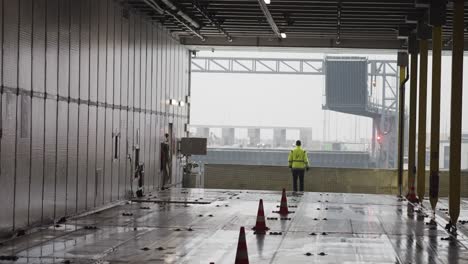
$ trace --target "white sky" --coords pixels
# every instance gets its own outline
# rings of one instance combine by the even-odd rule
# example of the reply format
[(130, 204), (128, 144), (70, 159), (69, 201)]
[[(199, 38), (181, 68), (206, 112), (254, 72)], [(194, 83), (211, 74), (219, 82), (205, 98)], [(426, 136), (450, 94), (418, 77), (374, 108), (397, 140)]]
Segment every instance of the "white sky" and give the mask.
[[(371, 118), (362, 117), (322, 110), (324, 87), (324, 76), (299, 75), (247, 74), (197, 73), (192, 73), (191, 118), (191, 124), (218, 125), (247, 125), (272, 126), (312, 127), (314, 140), (345, 141), (352, 142), (361, 138), (371, 138)], [(371, 59), (396, 59), (396, 54), (389, 52), (372, 54), (353, 51), (345, 54), (331, 50), (312, 53), (297, 53), (250, 51), (215, 51), (200, 51), (197, 56), (280, 58), (322, 58), (326, 55), (353, 56), (362, 56)], [(451, 57), (447, 53), (442, 60), (441, 133), (449, 133), (450, 112), (451, 64)], [(431, 67), (432, 60), (430, 56), (428, 74), (428, 119), (427, 130), (430, 131), (431, 80)], [(463, 131), (468, 131), (468, 107), (465, 102), (463, 106)], [(468, 84), (465, 80), (463, 98), (466, 103), (468, 95)], [(409, 81), (406, 92), (407, 104), (409, 101)], [(468, 70), (465, 66), (464, 76), (468, 78)]]

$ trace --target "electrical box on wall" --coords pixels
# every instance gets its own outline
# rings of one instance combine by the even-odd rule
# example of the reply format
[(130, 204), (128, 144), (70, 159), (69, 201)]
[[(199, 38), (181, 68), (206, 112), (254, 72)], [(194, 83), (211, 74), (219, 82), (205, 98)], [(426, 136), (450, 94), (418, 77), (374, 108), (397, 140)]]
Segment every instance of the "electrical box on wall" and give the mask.
[(205, 138), (182, 138), (180, 142), (180, 150), (181, 154), (188, 156), (189, 155), (206, 155), (207, 153), (207, 139)]

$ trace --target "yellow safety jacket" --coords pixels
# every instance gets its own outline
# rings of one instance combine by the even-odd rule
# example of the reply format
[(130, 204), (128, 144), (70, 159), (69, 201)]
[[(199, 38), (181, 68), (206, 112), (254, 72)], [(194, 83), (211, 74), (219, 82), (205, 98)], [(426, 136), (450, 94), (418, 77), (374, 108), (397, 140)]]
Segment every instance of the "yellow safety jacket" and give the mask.
[(294, 169), (304, 169), (308, 167), (309, 166), (309, 162), (307, 152), (299, 146), (298, 146), (294, 149), (290, 151), (288, 159), (289, 164), (289, 168), (290, 167)]

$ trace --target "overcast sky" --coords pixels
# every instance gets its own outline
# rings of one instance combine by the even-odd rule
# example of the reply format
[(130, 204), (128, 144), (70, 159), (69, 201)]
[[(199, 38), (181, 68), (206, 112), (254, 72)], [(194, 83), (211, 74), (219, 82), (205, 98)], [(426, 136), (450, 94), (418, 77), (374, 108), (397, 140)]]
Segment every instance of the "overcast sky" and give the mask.
[[(192, 73), (191, 124), (216, 125), (247, 125), (270, 126), (312, 127), (314, 140), (347, 141), (352, 142), (361, 138), (371, 138), (371, 118), (362, 117), (322, 110), (324, 87), (324, 77), (311, 75), (238, 74), (202, 73)], [(335, 50), (315, 52), (299, 53), (249, 51), (218, 51), (200, 51), (197, 56), (234, 57), (285, 58), (323, 58), (327, 55), (349, 56), (348, 55), (367, 57), (369, 59), (391, 59), (396, 60), (396, 55), (390, 52), (376, 53), (371, 54), (353, 51), (337, 54)], [(442, 62), (441, 133), (449, 133), (450, 112), (451, 62), (451, 56), (444, 56)], [(431, 56), (429, 60), (428, 79), (428, 118), (430, 118), (431, 65), (432, 61)], [(464, 100), (463, 113), (463, 130), (468, 132), (468, 107)], [(468, 84), (464, 81), (464, 99), (468, 97)], [(408, 82), (406, 97), (409, 103), (409, 84)], [(468, 71), (465, 67), (464, 73), (465, 79), (468, 75)], [(430, 132), (430, 119), (427, 128)]]

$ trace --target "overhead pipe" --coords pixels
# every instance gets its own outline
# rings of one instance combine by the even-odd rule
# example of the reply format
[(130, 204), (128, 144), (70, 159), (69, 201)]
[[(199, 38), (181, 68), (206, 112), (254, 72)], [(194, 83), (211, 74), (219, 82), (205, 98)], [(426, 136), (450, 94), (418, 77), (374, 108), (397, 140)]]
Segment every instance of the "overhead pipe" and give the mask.
[(200, 28), (200, 27), (199, 23), (198, 23), (186, 14), (171, 2), (168, 0), (161, 0), (164, 4), (170, 8), (170, 10), (171, 10), (178, 15), (183, 18), (187, 21), (194, 27), (198, 29)]
[[(176, 20), (179, 23), (185, 27), (190, 31), (196, 36), (200, 38), (203, 42), (207, 39), (201, 34), (200, 35), (198, 28), (200, 27), (198, 23), (196, 22), (187, 15), (181, 11), (179, 9), (177, 12), (177, 7), (167, 0), (162, 0), (169, 8), (170, 9), (161, 7), (158, 3), (157, 3), (153, 0), (143, 0), (144, 2), (150, 6), (156, 11), (161, 14), (161, 15), (166, 14), (170, 16)], [(190, 23), (191, 25), (184, 21), (184, 19)]]
[(463, 77), (464, 42), (464, 0), (455, 0), (454, 7), (453, 30), (452, 66), (452, 82), (451, 105), (451, 113), (450, 146), (449, 183), (449, 211), (450, 221), (448, 227), (449, 231), (455, 231), (457, 222), (460, 214), (460, 187), (461, 181), (460, 176), (461, 143), (462, 121)]
[(272, 16), (268, 9), (268, 8), (264, 0), (258, 0), (258, 2), (262, 11), (264, 14), (271, 28), (275, 34), (278, 38), (282, 38), (281, 33)]
[(229, 33), (227, 33), (215, 19), (202, 7), (200, 5), (197, 0), (193, 5), (196, 10), (201, 13), (203, 17), (204, 17), (221, 33), (227, 38), (228, 42), (232, 42), (232, 38)]

